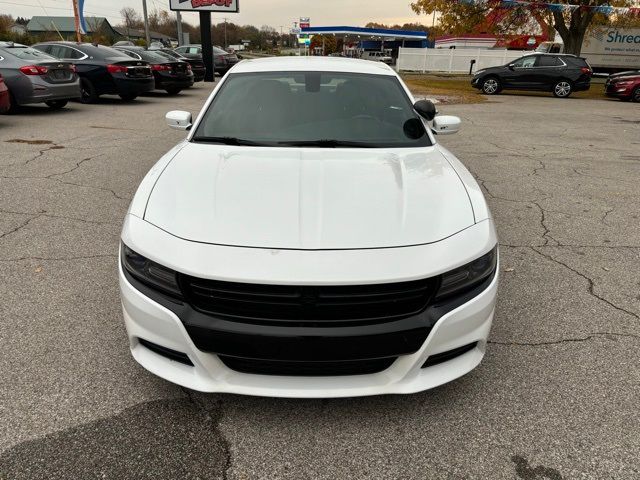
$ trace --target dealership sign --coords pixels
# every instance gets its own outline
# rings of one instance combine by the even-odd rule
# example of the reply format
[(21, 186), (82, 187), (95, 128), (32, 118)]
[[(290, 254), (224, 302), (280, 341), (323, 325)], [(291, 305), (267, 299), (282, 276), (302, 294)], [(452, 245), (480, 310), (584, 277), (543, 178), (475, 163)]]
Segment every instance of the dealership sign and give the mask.
[(239, 12), (239, 6), (238, 4), (239, 0), (170, 0), (170, 9), (176, 11), (176, 10), (185, 11), (209, 11), (216, 12), (235, 13)]

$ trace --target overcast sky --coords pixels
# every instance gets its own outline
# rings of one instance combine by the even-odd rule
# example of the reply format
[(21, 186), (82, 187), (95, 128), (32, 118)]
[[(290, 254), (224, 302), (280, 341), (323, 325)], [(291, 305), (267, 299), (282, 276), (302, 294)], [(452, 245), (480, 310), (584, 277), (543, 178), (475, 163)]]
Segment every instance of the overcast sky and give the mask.
[[(240, 0), (240, 14), (226, 14), (228, 21), (241, 24), (250, 24), (258, 26), (269, 25), (279, 30), (281, 25), (287, 28), (300, 17), (309, 16), (313, 26), (342, 25), (362, 26), (371, 21), (390, 24), (420, 21), (430, 26), (430, 17), (416, 15), (410, 8), (410, 0), (254, 0)], [(67, 16), (72, 15), (71, 0), (0, 0), (0, 13), (29, 17), (36, 15)], [(118, 24), (121, 20), (119, 10), (126, 5), (142, 12), (142, 0), (85, 0), (85, 16), (106, 16), (110, 22)], [(149, 9), (168, 9), (169, 0), (147, 0)], [(197, 24), (197, 14), (186, 14), (183, 18), (193, 24)], [(213, 22), (221, 21), (222, 14), (213, 14)]]

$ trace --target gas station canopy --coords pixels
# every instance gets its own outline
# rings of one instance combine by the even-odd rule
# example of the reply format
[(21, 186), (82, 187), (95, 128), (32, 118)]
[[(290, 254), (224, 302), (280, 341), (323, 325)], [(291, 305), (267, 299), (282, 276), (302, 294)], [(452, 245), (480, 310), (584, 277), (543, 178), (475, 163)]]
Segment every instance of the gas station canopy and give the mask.
[(350, 37), (359, 37), (374, 40), (402, 40), (423, 41), (427, 41), (427, 33), (422, 31), (410, 31), (386, 29), (357, 27), (343, 26), (330, 26), (326, 27), (310, 27), (301, 29), (301, 34), (318, 35), (332, 35)]

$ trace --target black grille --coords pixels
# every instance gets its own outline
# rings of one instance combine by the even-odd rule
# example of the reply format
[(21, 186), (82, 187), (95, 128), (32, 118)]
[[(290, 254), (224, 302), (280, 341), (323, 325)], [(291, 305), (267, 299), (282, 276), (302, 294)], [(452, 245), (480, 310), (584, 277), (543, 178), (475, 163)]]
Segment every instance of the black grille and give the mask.
[(425, 309), (435, 290), (436, 282), (432, 279), (395, 283), (348, 286), (298, 286), (234, 283), (201, 279), (190, 277), (182, 277), (182, 287), (187, 300), (197, 311), (246, 323), (311, 326), (316, 327), (383, 323), (417, 314)]
[(380, 372), (390, 367), (397, 358), (388, 358), (367, 360), (332, 362), (302, 362), (258, 360), (223, 356), (219, 356), (220, 360), (230, 369), (243, 373), (266, 375), (299, 376), (339, 376), (371, 374)]

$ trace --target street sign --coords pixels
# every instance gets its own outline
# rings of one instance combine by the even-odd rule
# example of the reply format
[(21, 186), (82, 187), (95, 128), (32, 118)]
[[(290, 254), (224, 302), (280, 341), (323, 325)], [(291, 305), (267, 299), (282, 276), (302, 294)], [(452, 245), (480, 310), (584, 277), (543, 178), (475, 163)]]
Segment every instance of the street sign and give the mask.
[(206, 11), (210, 12), (239, 13), (239, 0), (170, 0), (170, 9), (174, 11), (179, 11), (202, 12)]

